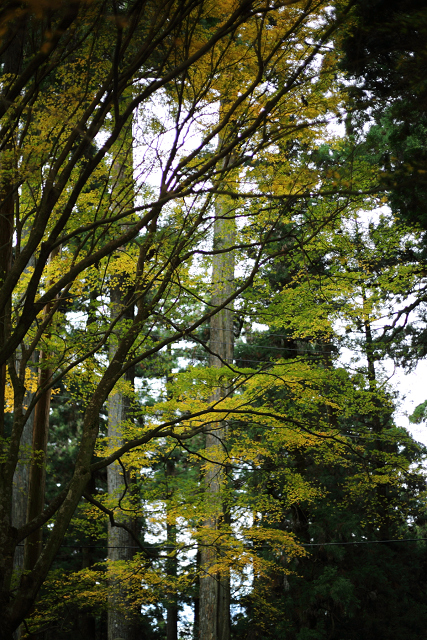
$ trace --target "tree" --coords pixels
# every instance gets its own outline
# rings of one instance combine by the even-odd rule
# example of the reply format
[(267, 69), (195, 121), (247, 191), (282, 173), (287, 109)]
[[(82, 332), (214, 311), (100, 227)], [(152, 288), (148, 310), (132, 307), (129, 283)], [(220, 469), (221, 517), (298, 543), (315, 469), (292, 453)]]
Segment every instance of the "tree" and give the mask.
[[(210, 460), (218, 460), (217, 464), (212, 463), (207, 466), (205, 472), (205, 485), (207, 508), (209, 516), (204, 525), (211, 532), (205, 542), (201, 539), (202, 545), (200, 553), (199, 628), (200, 640), (230, 640), (230, 580), (229, 571), (214, 570), (221, 565), (220, 554), (211, 533), (218, 536), (222, 525), (228, 526), (229, 515), (224, 502), (224, 485), (227, 481), (226, 466), (226, 454), (227, 426), (226, 422), (216, 422), (206, 427), (206, 457)], [(213, 294), (211, 304), (218, 307), (233, 295), (234, 285), (234, 257), (231, 252), (223, 251), (235, 245), (236, 225), (232, 199), (221, 198), (215, 205), (215, 217), (213, 241), (213, 247), (222, 252), (214, 257), (212, 269)], [(233, 344), (234, 340), (233, 311), (230, 304), (210, 319), (210, 367), (221, 368), (233, 362)], [(216, 389), (211, 401), (216, 403), (233, 392), (231, 387), (222, 386)]]
[(353, 134), (366, 146), (378, 175), (380, 190), (383, 195), (382, 204), (388, 204), (396, 218), (395, 225), (397, 234), (406, 228), (407, 235), (396, 259), (405, 268), (417, 273), (417, 283), (411, 285), (416, 300), (407, 300), (405, 287), (400, 290), (401, 300), (395, 299), (395, 309), (380, 339), (383, 345), (387, 344), (392, 358), (407, 367), (413, 367), (425, 353), (425, 240), (422, 231), (426, 229), (425, 207), (426, 185), (426, 120), (425, 49), (424, 44), (427, 32), (427, 16), (425, 4), (416, 0), (403, 4), (397, 2), (387, 3), (380, 1), (373, 3), (361, 1), (356, 4), (353, 24), (337, 39), (343, 51), (342, 68), (356, 83), (352, 82), (349, 91)]
[[(318, 190), (315, 174), (306, 173), (299, 181), (282, 181), (279, 186), (260, 182), (259, 194), (242, 187), (232, 192), (242, 210), (246, 206), (249, 233), (243, 232), (226, 251), (252, 249), (252, 266), (229, 297), (201, 312), (211, 289), (194, 267), (199, 260), (224, 253), (224, 248), (207, 250), (200, 245), (213, 228), (212, 204), (230, 174), (247, 166), (248, 181), (260, 155), (283, 138), (309, 133), (329, 107), (324, 91), (330, 67), (325, 59), (317, 88), (311, 78), (319, 76), (319, 58), (323, 47), (347, 12), (330, 21), (327, 3), (278, 3), (275, 7), (259, 0), (230, 4), (195, 0), (161, 3), (139, 0), (133, 4), (95, 1), (91, 3), (73, 2), (44, 10), (8, 12), (2, 43), (4, 60), (17, 59), (17, 66), (2, 66), (1, 137), (1, 221), (4, 230), (0, 290), (1, 328), (0, 334), (1, 394), (12, 399), (13, 416), (2, 428), (0, 532), (1, 562), (1, 638), (8, 639), (30, 612), (83, 495), (89, 503), (105, 511), (105, 506), (87, 490), (92, 476), (138, 447), (165, 436), (184, 442), (205, 429), (205, 422), (222, 419), (221, 406), (208, 404), (188, 414), (185, 402), (159, 405), (152, 411), (144, 408), (128, 431), (125, 443), (108, 453), (99, 441), (100, 415), (109, 395), (132, 368), (183, 337), (194, 335), (197, 329), (232, 302), (251, 284), (263, 259), (264, 248), (274, 239), (278, 217), (288, 211), (287, 204)], [(69, 474), (48, 505), (40, 505), (19, 529), (11, 527), (13, 476), (19, 460), (21, 436), (34, 408), (48, 419), (48, 396), (61, 384), (84, 405), (80, 441)], [(137, 189), (129, 200), (127, 187), (114, 188), (118, 141), (124, 128), (138, 111), (142, 151), (137, 168)], [(43, 547), (28, 566), (17, 587), (11, 590), (14, 552), (18, 544), (39, 532), (47, 522)], [(214, 122), (210, 112), (217, 99), (217, 80), (220, 76), (224, 93), (235, 80), (229, 66), (239, 68), (242, 50), (253, 62), (239, 92)], [(129, 278), (134, 317), (126, 318), (126, 308), (111, 318), (106, 310), (110, 280), (119, 272)], [(36, 437), (31, 455), (34, 469), (45, 463), (44, 446)], [(32, 386), (35, 355), (41, 376), (28, 407), (23, 399)], [(307, 114), (301, 95), (302, 85), (315, 100)], [(105, 350), (117, 330), (117, 347), (109, 363)], [(191, 135), (196, 135), (193, 147), (185, 147)], [(160, 324), (166, 329), (160, 336), (153, 329)], [(215, 137), (221, 136), (222, 144), (214, 149)], [(21, 38), (24, 28), (30, 37)]]
[[(258, 318), (270, 323), (269, 330), (255, 334), (247, 344), (237, 347), (238, 363), (277, 361), (269, 370), (278, 372), (278, 362), (286, 358), (289, 372), (293, 363), (302, 387), (316, 380), (294, 360), (303, 358), (313, 372), (324, 375), (323, 401), (303, 401), (304, 390), (292, 391), (271, 385), (269, 404), (301, 421), (311, 416), (305, 427), (320, 429), (326, 440), (305, 443), (288, 440), (285, 445), (276, 435), (274, 447), (266, 448), (267, 432), (259, 434), (257, 473), (250, 474), (259, 529), (273, 520), (277, 529), (294, 532), (307, 548), (308, 557), (282, 558), (288, 576), (274, 563), (274, 549), (267, 540), (263, 554), (272, 563), (270, 574), (253, 580), (251, 592), (244, 597), (245, 613), (240, 615), (235, 632), (243, 639), (249, 631), (258, 637), (311, 638), (361, 637), (388, 637), (391, 627), (395, 637), (417, 637), (424, 623), (417, 624), (424, 616), (424, 577), (425, 553), (419, 527), (423, 526), (425, 513), (422, 501), (424, 474), (420, 466), (425, 452), (403, 429), (397, 428), (392, 419), (395, 397), (387, 387), (381, 364), (385, 350), (371, 337), (381, 318), (386, 324), (388, 307), (393, 310), (397, 293), (409, 291), (414, 274), (411, 267), (396, 260), (409, 228), (399, 229), (384, 215), (378, 223), (365, 224), (357, 209), (348, 220), (340, 222), (339, 233), (319, 235), (300, 262), (271, 261), (266, 274), (271, 288), (263, 287), (266, 294), (247, 292)], [(345, 370), (335, 361), (341, 344), (351, 348), (355, 359)], [(298, 479), (312, 490), (300, 493), (294, 503), (288, 498)], [(393, 582), (399, 585), (399, 594), (393, 606)], [(340, 318), (337, 335), (330, 320)], [(414, 625), (414, 611), (419, 608), (419, 617)], [(294, 485), (288, 482), (293, 472)], [(313, 500), (313, 488), (319, 492)], [(327, 252), (322, 243), (329, 242)], [(270, 438), (274, 427), (270, 421)], [(403, 542), (389, 542), (397, 538)]]

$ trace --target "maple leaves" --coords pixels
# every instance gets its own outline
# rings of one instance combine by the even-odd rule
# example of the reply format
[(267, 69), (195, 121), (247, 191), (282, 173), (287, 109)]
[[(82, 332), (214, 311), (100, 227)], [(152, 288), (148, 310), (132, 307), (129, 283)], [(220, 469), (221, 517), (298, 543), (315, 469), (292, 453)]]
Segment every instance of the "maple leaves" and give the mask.
[[(4, 513), (11, 513), (13, 477), (23, 431), (42, 395), (59, 387), (79, 409), (79, 425), (66, 487), (56, 487), (51, 506), (12, 535), (9, 515), (1, 522), (0, 541), (10, 551), (19, 537), (50, 523), (44, 552), (10, 596), (12, 552), (4, 554), (3, 598), (9, 635), (28, 613), (72, 522), (81, 533), (81, 513), (73, 520), (89, 482), (109, 465), (123, 464), (136, 480), (150, 468), (152, 475), (144, 480), (145, 502), (95, 492), (82, 511), (97, 531), (100, 517), (129, 508), (149, 512), (153, 504), (159, 505), (151, 525), (162, 527), (173, 518), (192, 546), (218, 545), (218, 572), (233, 570), (243, 586), (249, 567), (267, 580), (273, 570), (286, 572), (283, 557), (306, 553), (283, 524), (285, 512), (303, 501), (310, 505), (324, 493), (320, 482), (309, 482), (293, 460), (307, 451), (319, 464), (338, 463), (354, 469), (347, 493), (360, 496), (382, 483), (399, 484), (395, 451), (377, 454), (383, 464), (368, 472), (356, 462), (364, 453), (364, 442), (354, 442), (342, 424), (378, 411), (378, 400), (388, 403), (372, 383), (368, 394), (362, 378), (334, 365), (331, 344), (337, 319), (364, 323), (381, 308), (382, 298), (373, 291), (361, 311), (358, 297), (372, 279), (369, 250), (357, 255), (347, 231), (360, 206), (371, 206), (374, 176), (358, 153), (325, 132), (326, 120), (342, 108), (342, 96), (333, 76), (336, 54), (325, 46), (338, 23), (326, 3), (204, 2), (158, 3), (138, 1), (133, 6), (96, 2), (77, 4), (78, 15), (53, 6), (50, 30), (46, 28), (47, 14), (35, 3), (32, 37), (21, 50), (20, 71), (3, 76), (4, 110), (1, 176), (5, 200), (13, 201), (13, 228), (5, 241), (14, 259), (5, 271), (0, 293), (2, 316), (0, 350), (3, 364), (7, 430), (2, 435)], [(240, 367), (230, 362), (219, 368), (187, 364), (198, 354), (213, 355), (205, 333), (210, 317), (232, 304), (243, 325), (260, 322), (297, 344), (292, 357), (271, 357), (261, 366)], [(116, 564), (117, 578), (128, 576), (130, 598), (152, 598), (166, 574), (170, 592), (192, 590), (198, 572), (193, 565), (173, 578), (165, 570), (165, 556), (150, 565), (137, 556), (130, 564)], [(233, 517), (216, 531), (202, 525), (219, 507), (210, 503), (199, 479), (219, 466), (229, 469), (232, 485), (221, 475), (219, 497)], [(102, 417), (108, 397), (116, 393), (128, 400), (131, 410), (116, 441), (105, 437)], [(99, 604), (105, 598), (104, 579), (94, 570), (68, 577), (76, 602), (89, 597)], [(212, 282), (212, 263), (231, 251), (239, 274), (227, 300), (214, 298), (222, 282)], [(168, 495), (160, 465), (178, 449), (182, 470)], [(413, 283), (414, 271), (401, 265), (380, 276), (380, 287), (399, 292), (398, 275)], [(206, 449), (201, 436), (219, 421), (229, 424), (228, 440)], [(219, 202), (224, 237), (211, 244)], [(6, 28), (6, 50), (20, 24), (14, 15)], [(181, 340), (181, 359), (172, 370), (170, 349)], [(118, 290), (126, 301), (111, 314), (112, 290)], [(137, 367), (137, 388), (123, 376)], [(275, 559), (266, 559), (258, 550), (267, 545)], [(152, 380), (157, 394), (141, 391)], [(212, 401), (219, 388), (229, 391)], [(182, 553), (182, 542), (171, 553)]]

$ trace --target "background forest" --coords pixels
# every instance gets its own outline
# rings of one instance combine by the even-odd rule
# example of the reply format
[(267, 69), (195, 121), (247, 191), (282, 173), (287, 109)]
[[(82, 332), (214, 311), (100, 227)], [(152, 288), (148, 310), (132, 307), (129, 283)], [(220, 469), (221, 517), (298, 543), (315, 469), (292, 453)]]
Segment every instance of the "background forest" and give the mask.
[[(0, 443), (0, 640), (265, 640), (416, 640), (427, 637), (427, 533), (425, 447), (394, 421), (400, 400), (389, 371), (412, 371), (427, 354), (427, 48), (427, 6), (424, 0), (12, 0), (0, 6)], [(427, 393), (409, 420), (420, 425), (427, 419)]]

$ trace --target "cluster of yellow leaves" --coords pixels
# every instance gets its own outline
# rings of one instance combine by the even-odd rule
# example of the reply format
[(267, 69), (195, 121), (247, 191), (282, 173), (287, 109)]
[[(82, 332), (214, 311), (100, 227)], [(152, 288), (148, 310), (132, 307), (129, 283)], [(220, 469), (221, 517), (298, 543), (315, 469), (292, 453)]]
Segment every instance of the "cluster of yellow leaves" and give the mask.
[[(27, 367), (25, 374), (25, 380), (24, 382), (25, 388), (28, 394), (33, 394), (37, 391), (38, 387), (38, 374), (31, 369), (32, 368)], [(9, 373), (7, 371), (6, 376), (5, 399), (5, 411), (8, 413), (12, 413), (14, 410), (14, 393), (13, 386), (10, 379)], [(23, 407), (25, 411), (28, 407), (24, 405)]]

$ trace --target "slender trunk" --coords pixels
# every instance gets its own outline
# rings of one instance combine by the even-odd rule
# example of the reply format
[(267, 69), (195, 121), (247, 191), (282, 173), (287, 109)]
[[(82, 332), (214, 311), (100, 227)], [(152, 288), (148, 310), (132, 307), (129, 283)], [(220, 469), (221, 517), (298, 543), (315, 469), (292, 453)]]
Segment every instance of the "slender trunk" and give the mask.
[[(109, 599), (108, 622), (108, 640), (131, 640), (134, 636), (134, 626), (126, 615), (126, 591), (120, 578), (114, 577), (114, 567), (111, 582), (111, 594)], [(130, 400), (125, 394), (119, 391), (115, 391), (111, 395), (108, 402), (108, 435), (110, 443), (113, 447), (118, 447), (124, 444), (123, 427), (130, 414)], [(109, 525), (108, 534), (108, 560), (112, 563), (131, 559), (134, 553), (132, 548), (135, 544), (130, 534), (122, 528)], [(117, 505), (123, 495), (125, 485), (130, 483), (129, 475), (117, 462), (107, 468), (108, 492)], [(119, 284), (111, 291), (111, 315), (116, 317), (121, 313), (126, 302), (126, 298), (123, 294), (123, 288)], [(133, 528), (134, 519), (121, 509), (120, 505), (115, 514), (115, 520)], [(130, 370), (124, 378), (133, 386), (134, 380), (134, 372)], [(113, 337), (110, 347), (110, 358), (114, 358), (115, 350), (115, 341)], [(128, 318), (132, 313), (127, 313)]]
[[(26, 423), (21, 438), (21, 449), (23, 456), (16, 468), (13, 480), (12, 511), (12, 526), (19, 528), (25, 525), (27, 521), (27, 506), (29, 491), (30, 465), (30, 458), (29, 453), (31, 450), (34, 421), (34, 411), (32, 411), (29, 418)], [(24, 551), (24, 544), (16, 546), (13, 563), (13, 574), (14, 572), (12, 587), (15, 588), (19, 583), (24, 567), (25, 556)], [(21, 627), (14, 632), (14, 640), (20, 640), (22, 632)], [(30, 404), (33, 394), (27, 392), (25, 400), (26, 404)]]
[(198, 546), (196, 554), (196, 567), (197, 575), (195, 587), (194, 606), (193, 632), (193, 640), (199, 640), (200, 615), (200, 577), (199, 579), (200, 573), (201, 562), (200, 553), (200, 549)]
[[(211, 516), (205, 521), (204, 526), (212, 535), (206, 538), (207, 542), (201, 549), (200, 591), (199, 636), (200, 640), (230, 640), (230, 585), (229, 572), (225, 570), (219, 571), (212, 569), (220, 560), (220, 551), (215, 540), (215, 533), (227, 520), (223, 503), (223, 489), (226, 475), (223, 464), (213, 464), (208, 467), (205, 476), (205, 488), (206, 502)], [(212, 352), (210, 359), (210, 366), (220, 368), (233, 361), (233, 310), (229, 307), (222, 310), (212, 317), (210, 329), (210, 348)], [(212, 303), (214, 307), (221, 305), (232, 292), (234, 284), (234, 257), (231, 251), (215, 255), (213, 261), (213, 282), (214, 292)], [(233, 247), (236, 228), (232, 212), (226, 198), (217, 200), (214, 233), (214, 248), (219, 249)], [(206, 434), (206, 458), (214, 457), (226, 439), (226, 424), (222, 422), (210, 424)], [(226, 387), (219, 387), (211, 400), (215, 402), (230, 394), (231, 390)]]
[[(178, 558), (176, 554), (177, 535), (176, 516), (175, 510), (170, 506), (173, 501), (175, 488), (173, 480), (176, 474), (176, 468), (174, 459), (167, 457), (165, 470), (166, 476), (166, 493), (165, 497), (166, 503), (167, 535), (168, 555), (170, 554), (166, 562), (166, 574), (172, 578), (176, 578), (178, 574)], [(177, 640), (178, 636), (178, 617), (179, 611), (177, 593), (172, 591), (166, 605), (166, 640)], [(173, 378), (171, 371), (169, 369), (166, 379), (166, 384), (172, 383)], [(172, 354), (171, 345), (168, 345), (168, 356), (171, 365), (172, 362)], [(168, 400), (172, 400), (172, 395), (167, 385), (167, 395)]]
[[(21, 438), (21, 450), (23, 454), (16, 468), (13, 481), (12, 526), (19, 528), (25, 525), (27, 521), (27, 506), (29, 490), (30, 462), (29, 453), (31, 449), (34, 420), (34, 410), (26, 423)], [(19, 575), (23, 569), (24, 551), (23, 546), (17, 546), (14, 559), (15, 581), (19, 582)], [(25, 399), (27, 405), (31, 401), (33, 394), (27, 392)]]
[[(109, 598), (108, 619), (108, 640), (132, 640), (136, 635), (135, 623), (125, 613), (128, 608), (125, 584), (120, 579), (114, 576), (114, 563), (133, 559), (135, 543), (131, 535), (120, 527), (112, 526), (109, 522), (108, 535), (108, 558), (111, 565), (111, 594)], [(132, 134), (131, 129), (124, 132), (116, 149), (111, 173), (115, 176), (112, 205), (113, 210), (118, 212), (133, 199), (133, 167)], [(130, 399), (125, 393), (114, 389), (108, 400), (108, 435), (110, 446), (115, 448), (123, 445), (125, 441), (123, 431), (126, 421), (130, 419), (131, 407)], [(122, 509), (121, 499), (124, 495), (124, 486), (131, 487), (131, 480), (129, 472), (123, 468), (118, 460), (107, 468), (108, 493), (114, 499), (115, 509), (115, 520), (136, 531), (135, 517)], [(126, 282), (126, 277), (117, 276), (115, 283), (112, 287), (110, 297), (112, 319), (119, 319), (117, 332), (121, 332), (120, 325), (121, 320), (132, 320), (134, 316), (133, 304), (131, 304), (132, 290)], [(114, 357), (118, 339), (113, 333), (110, 342), (110, 362)], [(133, 390), (135, 374), (133, 368), (125, 374), (123, 380), (129, 382)]]
[[(166, 640), (177, 640), (178, 634), (178, 603), (176, 594), (174, 592), (169, 598), (166, 608), (167, 612), (166, 635)], [(177, 540), (177, 529), (174, 515), (169, 513), (167, 516), (167, 544), (174, 549), (168, 549), (168, 553), (174, 552)], [(166, 572), (169, 577), (176, 578), (178, 571), (178, 566), (177, 557), (175, 553), (167, 559), (166, 568)], [(166, 464), (166, 476), (171, 479), (175, 476), (175, 466), (174, 461), (169, 458)], [(171, 497), (169, 489), (169, 497)], [(167, 505), (170, 503), (167, 500)]]
[[(52, 392), (50, 388), (42, 393), (35, 407), (32, 440), (32, 457), (29, 475), (29, 482), (27, 516), (28, 522), (42, 513), (45, 505), (46, 463), (51, 396)], [(40, 528), (30, 534), (25, 541), (24, 562), (25, 570), (33, 570), (42, 550), (42, 529)], [(42, 389), (51, 382), (53, 372), (51, 368), (45, 364), (48, 359), (48, 354), (42, 351), (39, 357), (39, 370), (38, 389)], [(50, 256), (51, 261), (58, 255), (59, 247)], [(51, 309), (51, 304), (45, 308), (44, 315), (48, 315)], [(49, 339), (50, 335), (47, 333), (45, 338)]]
[[(18, 529), (25, 525), (27, 521), (28, 498), (29, 494), (32, 441), (34, 426), (34, 418), (35, 412), (33, 410), (26, 422), (22, 432), (20, 449), (21, 455), (14, 474), (13, 481), (12, 508), (12, 525)], [(20, 545), (15, 548), (14, 563), (14, 586), (18, 584), (24, 567), (24, 545)], [(24, 399), (24, 406), (29, 406), (33, 399), (34, 393), (27, 390)], [(31, 372), (35, 374), (35, 362), (33, 353)], [(33, 267), (34, 260), (31, 260), (28, 267)], [(20, 636), (19, 631), (15, 635), (17, 640)], [(17, 371), (19, 368), (19, 363), (17, 363)]]
[[(123, 582), (114, 573), (114, 568), (112, 568), (113, 574), (111, 581), (111, 594), (109, 598), (108, 621), (108, 640), (133, 640), (133, 626), (126, 616), (126, 593)], [(108, 535), (108, 559), (110, 563), (132, 559), (134, 542), (129, 533), (123, 529), (109, 524)], [(126, 400), (121, 393), (116, 393), (110, 397), (109, 406), (108, 435), (114, 442), (116, 447), (124, 443), (122, 435), (122, 425), (127, 416)], [(124, 491), (123, 487), (125, 482), (129, 482), (129, 477), (125, 478), (122, 468), (117, 463), (108, 467), (107, 479), (108, 483), (108, 493), (118, 502)], [(134, 521), (125, 513), (115, 512), (115, 518), (116, 522), (132, 525)]]

